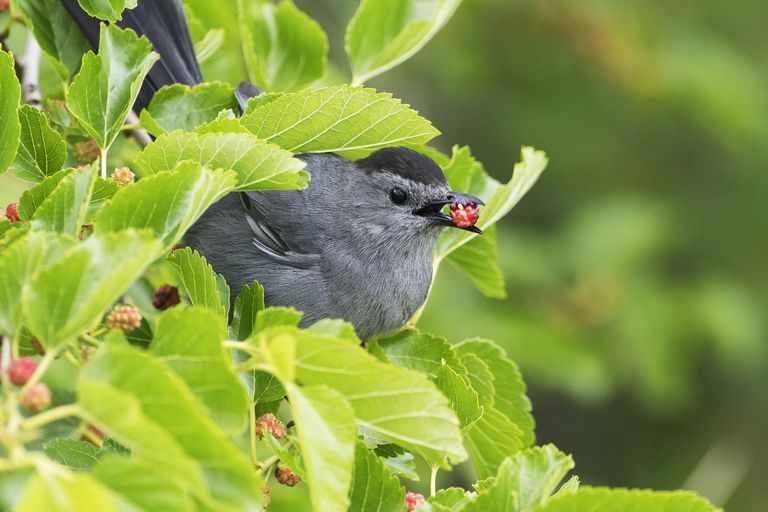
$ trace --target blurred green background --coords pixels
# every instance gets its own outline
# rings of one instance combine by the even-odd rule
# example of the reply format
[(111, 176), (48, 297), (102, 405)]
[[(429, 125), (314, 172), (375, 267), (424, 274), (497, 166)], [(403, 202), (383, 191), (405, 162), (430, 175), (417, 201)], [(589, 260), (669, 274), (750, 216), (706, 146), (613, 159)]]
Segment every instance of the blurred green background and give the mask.
[[(547, 151), (551, 164), (537, 185), (499, 228), (501, 264), (507, 279), (507, 300), (486, 299), (448, 265), (444, 266), (419, 327), (455, 340), (477, 336), (498, 340), (521, 367), (533, 402), (539, 443), (552, 442), (575, 456), (577, 472), (588, 485), (694, 489), (732, 512), (762, 512), (768, 505), (768, 276), (768, 171), (768, 5), (758, 0), (727, 2), (711, 0), (466, 0), (444, 30), (416, 57), (369, 83), (407, 101), (444, 132), (435, 145), (446, 151), (454, 144), (468, 144), (490, 173), (506, 181), (524, 143)], [(236, 82), (244, 76), (237, 46), (234, 1), (185, 0), (195, 24), (224, 28), (224, 48), (204, 64), (205, 78)], [(296, 0), (329, 33), (332, 69), (327, 82), (348, 81), (342, 33), (357, 4), (350, 0)], [(0, 178), (0, 201), (4, 204), (20, 194), (20, 183), (5, 175)], [(446, 483), (462, 474), (442, 475)]]

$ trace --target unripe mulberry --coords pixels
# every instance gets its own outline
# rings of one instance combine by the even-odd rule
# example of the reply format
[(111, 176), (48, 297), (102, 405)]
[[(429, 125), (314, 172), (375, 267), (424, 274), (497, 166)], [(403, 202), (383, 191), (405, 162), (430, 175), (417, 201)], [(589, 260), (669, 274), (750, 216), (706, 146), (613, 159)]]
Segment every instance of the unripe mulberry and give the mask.
[(127, 167), (122, 167), (120, 168), (116, 168), (112, 175), (112, 179), (120, 185), (125, 186), (135, 182), (135, 174)]
[(265, 433), (270, 433), (274, 438), (279, 439), (286, 437), (286, 426), (271, 413), (266, 413), (255, 420), (255, 433), (260, 439), (264, 438)]
[(418, 493), (408, 492), (405, 499), (406, 505), (408, 512), (412, 512), (418, 504), (426, 502), (424, 496)]
[(24, 385), (30, 378), (36, 369), (37, 367), (37, 363), (32, 357), (24, 357), (12, 360), (8, 368), (8, 375), (12, 383), (18, 386)]
[(282, 484), (290, 487), (294, 486), (299, 483), (301, 479), (298, 475), (294, 473), (287, 467), (283, 466), (279, 464), (276, 466), (274, 474), (277, 481)]
[(154, 292), (152, 300), (153, 305), (156, 309), (165, 310), (180, 303), (180, 299), (177, 287), (169, 285), (163, 285)]
[(51, 393), (49, 388), (43, 383), (37, 383), (25, 390), (20, 397), (20, 402), (23, 407), (32, 412), (37, 412), (49, 406), (51, 401)]
[(121, 329), (126, 331), (134, 329), (140, 326), (141, 322), (141, 313), (135, 306), (125, 305), (121, 305), (119, 306), (115, 306), (106, 319), (106, 326), (112, 329)]
[(100, 156), (100, 149), (97, 142), (93, 139), (87, 139), (87, 140), (73, 144), (72, 147), (72, 153), (78, 163), (85, 164), (89, 164), (95, 161)]

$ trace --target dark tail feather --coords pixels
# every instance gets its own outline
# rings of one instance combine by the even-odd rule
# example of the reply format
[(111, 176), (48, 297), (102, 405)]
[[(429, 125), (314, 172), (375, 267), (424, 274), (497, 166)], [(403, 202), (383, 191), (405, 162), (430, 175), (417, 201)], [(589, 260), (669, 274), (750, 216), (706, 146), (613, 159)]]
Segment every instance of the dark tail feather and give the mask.
[[(148, 73), (133, 108), (137, 112), (146, 107), (157, 90), (164, 86), (179, 83), (193, 85), (204, 81), (197, 61), (183, 8), (179, 0), (139, 0), (136, 8), (123, 11), (123, 20), (116, 24), (122, 28), (132, 28), (139, 36), (144, 35), (152, 44), (155, 51), (160, 55), (160, 59)], [(63, 4), (92, 46), (97, 49), (100, 30), (100, 20), (91, 17), (79, 7), (77, 0), (61, 0)]]

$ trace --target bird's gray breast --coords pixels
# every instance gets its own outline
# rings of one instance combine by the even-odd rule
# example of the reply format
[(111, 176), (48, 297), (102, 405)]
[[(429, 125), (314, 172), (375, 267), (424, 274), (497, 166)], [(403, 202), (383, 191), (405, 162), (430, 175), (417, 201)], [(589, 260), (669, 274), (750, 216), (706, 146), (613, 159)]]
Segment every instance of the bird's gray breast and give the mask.
[(434, 243), (430, 240), (421, 240), (415, 243), (367, 246), (363, 244), (331, 245), (324, 251), (321, 261), (321, 270), (327, 284), (331, 315), (347, 320), (354, 324), (360, 337), (366, 339), (374, 335), (392, 332), (403, 326), (426, 300), (432, 277), (432, 265), (431, 254)]

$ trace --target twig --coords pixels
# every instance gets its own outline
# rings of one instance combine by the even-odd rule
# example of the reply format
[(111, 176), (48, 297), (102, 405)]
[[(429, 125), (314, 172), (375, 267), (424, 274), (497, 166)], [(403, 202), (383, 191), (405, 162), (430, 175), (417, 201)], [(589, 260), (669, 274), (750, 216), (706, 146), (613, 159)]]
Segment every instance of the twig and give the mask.
[(139, 119), (136, 113), (131, 110), (126, 119), (126, 124), (131, 126), (131, 128), (126, 128), (126, 132), (143, 148), (150, 144), (153, 140), (146, 130), (139, 128), (133, 128), (133, 126), (139, 126)]
[(24, 102), (38, 109), (42, 109), (42, 98), (38, 83), (39, 81), (39, 68), (41, 56), (41, 49), (38, 43), (32, 34), (29, 34), (24, 54), (21, 60), (22, 67), (21, 86), (22, 98)]

